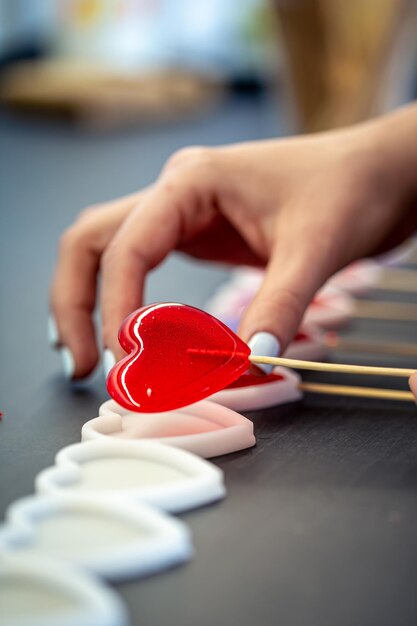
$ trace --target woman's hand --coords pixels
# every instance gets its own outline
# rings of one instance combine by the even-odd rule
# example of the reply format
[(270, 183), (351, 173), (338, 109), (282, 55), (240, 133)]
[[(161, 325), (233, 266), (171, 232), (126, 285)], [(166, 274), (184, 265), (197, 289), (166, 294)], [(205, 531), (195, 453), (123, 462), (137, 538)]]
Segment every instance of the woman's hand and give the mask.
[[(133, 310), (142, 305), (146, 274), (163, 261), (172, 250), (180, 250), (195, 257), (234, 264), (266, 266), (265, 279), (255, 299), (242, 320), (240, 334), (247, 340), (258, 332), (269, 333), (262, 348), (264, 353), (275, 354), (285, 348), (297, 330), (305, 310), (318, 288), (335, 272), (356, 258), (374, 254), (397, 244), (416, 228), (414, 177), (404, 172), (396, 147), (399, 123), (375, 122), (345, 130), (299, 138), (251, 143), (215, 148), (191, 148), (180, 151), (171, 158), (152, 187), (105, 205), (87, 209), (62, 237), (57, 266), (51, 292), (51, 309), (56, 322), (60, 346), (64, 346), (73, 362), (72, 377), (81, 379), (92, 371), (99, 359), (92, 314), (95, 307), (98, 273), (102, 275), (101, 306), (104, 345), (117, 356), (122, 356), (117, 336), (120, 323)], [(417, 127), (417, 111), (412, 109), (414, 122)], [(417, 167), (417, 154), (412, 167)]]
[(409, 383), (411, 390), (413, 393), (415, 397), (416, 405), (417, 403), (417, 372), (411, 376), (409, 380)]

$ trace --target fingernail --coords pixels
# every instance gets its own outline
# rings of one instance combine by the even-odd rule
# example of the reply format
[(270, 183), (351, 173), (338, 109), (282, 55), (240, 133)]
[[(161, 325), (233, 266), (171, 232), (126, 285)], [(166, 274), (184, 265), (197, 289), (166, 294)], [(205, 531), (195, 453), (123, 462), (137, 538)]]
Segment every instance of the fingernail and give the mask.
[(108, 374), (111, 369), (116, 363), (116, 359), (114, 354), (110, 349), (106, 348), (103, 353), (103, 364), (104, 374), (107, 379)]
[(53, 315), (49, 314), (48, 318), (47, 327), (47, 335), (49, 344), (51, 348), (55, 348), (59, 343), (59, 336), (57, 326)]
[[(272, 334), (267, 332), (259, 332), (252, 336), (248, 343), (252, 354), (256, 356), (278, 357), (280, 353), (280, 343), (276, 337)], [(266, 374), (270, 374), (273, 369), (274, 365), (260, 364), (256, 364), (256, 366)]]
[(60, 353), (62, 361), (63, 371), (65, 376), (68, 380), (72, 380), (75, 370), (75, 363), (73, 355), (71, 351), (68, 347), (64, 346), (64, 347), (60, 348)]

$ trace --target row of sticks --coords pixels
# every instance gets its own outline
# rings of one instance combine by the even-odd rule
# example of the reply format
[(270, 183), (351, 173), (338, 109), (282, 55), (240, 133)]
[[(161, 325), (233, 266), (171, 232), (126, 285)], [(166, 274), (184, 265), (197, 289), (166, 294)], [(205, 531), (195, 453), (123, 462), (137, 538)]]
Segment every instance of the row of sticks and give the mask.
[[(409, 378), (417, 372), (416, 368), (383, 367), (329, 363), (275, 357), (266, 357), (251, 355), (250, 359), (253, 363), (273, 365), (312, 371), (371, 376), (403, 377)], [(359, 319), (374, 319), (394, 321), (408, 321), (417, 323), (417, 304), (387, 301), (358, 300), (350, 316)], [(324, 340), (325, 346), (345, 351), (370, 352), (376, 354), (388, 354), (392, 356), (411, 357), (417, 357), (417, 344), (393, 342), (363, 341), (340, 338), (336, 333), (326, 333)], [(412, 401), (416, 400), (415, 396), (410, 391), (358, 386), (337, 385), (311, 382), (301, 382), (299, 386), (303, 391), (334, 395), (345, 395), (357, 397)], [(410, 269), (389, 269), (374, 288), (397, 292), (417, 293), (417, 267)]]

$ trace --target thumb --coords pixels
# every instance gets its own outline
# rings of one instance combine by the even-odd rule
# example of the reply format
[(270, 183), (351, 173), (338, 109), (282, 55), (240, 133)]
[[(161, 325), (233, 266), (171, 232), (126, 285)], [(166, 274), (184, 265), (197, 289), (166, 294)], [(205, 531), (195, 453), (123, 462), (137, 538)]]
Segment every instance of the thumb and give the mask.
[[(239, 334), (248, 342), (253, 354), (261, 356), (278, 356), (283, 353), (300, 326), (305, 310), (313, 298), (317, 290), (327, 278), (328, 274), (317, 260), (317, 254), (312, 254), (311, 249), (302, 247), (290, 254), (279, 248), (275, 249), (268, 264), (263, 282), (253, 301), (246, 311), (239, 327)], [(272, 370), (272, 366), (264, 365), (258, 365), (266, 374)]]
[(417, 372), (410, 377), (409, 382), (410, 387), (415, 397), (417, 404)]

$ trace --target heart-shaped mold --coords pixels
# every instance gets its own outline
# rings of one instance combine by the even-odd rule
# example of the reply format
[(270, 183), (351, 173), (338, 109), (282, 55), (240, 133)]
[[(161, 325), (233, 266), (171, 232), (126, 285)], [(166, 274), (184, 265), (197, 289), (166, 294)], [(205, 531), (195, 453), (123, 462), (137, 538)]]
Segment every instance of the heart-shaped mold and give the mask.
[(351, 264), (336, 274), (328, 281), (328, 285), (347, 292), (353, 295), (362, 295), (371, 289), (381, 280), (384, 269), (378, 262), (372, 259), (364, 259)]
[(107, 379), (107, 388), (113, 399), (129, 410), (139, 412), (159, 412), (171, 410), (199, 401), (233, 381), (249, 367), (250, 348), (226, 326), (208, 313), (187, 305), (172, 303), (161, 303), (144, 307), (131, 314), (122, 325), (119, 332), (119, 341), (128, 355), (112, 368)]
[(210, 463), (186, 451), (159, 443), (120, 440), (107, 438), (106, 440), (92, 441), (72, 445), (62, 449), (55, 458), (56, 465), (41, 472), (37, 477), (35, 483), (36, 489), (39, 493), (53, 495), (73, 495), (109, 497), (114, 504), (117, 500), (130, 499), (146, 502), (169, 512), (179, 512), (205, 505), (224, 497), (225, 491), (222, 471)]
[(324, 342), (324, 335), (323, 330), (318, 327), (309, 326), (311, 327), (303, 327), (297, 334), (289, 345), (284, 355), (287, 358), (301, 360), (321, 361), (325, 359), (327, 355), (327, 351)]
[(313, 302), (308, 307), (303, 319), (303, 324), (309, 326), (311, 325), (326, 329), (331, 329), (338, 328), (350, 322), (354, 307), (354, 300), (350, 295), (337, 289), (328, 286), (318, 292)]
[(263, 270), (251, 268), (243, 268), (232, 272), (230, 279), (220, 286), (207, 304), (207, 310), (214, 316), (222, 321), (236, 333), (241, 316), (253, 299), (262, 283), (265, 274)]
[(111, 399), (100, 407), (100, 416), (85, 423), (82, 430), (82, 441), (112, 437), (118, 439), (155, 441), (187, 450), (205, 458), (209, 458), (234, 452), (253, 446), (256, 442), (251, 421), (230, 409), (208, 401), (202, 401), (175, 411), (140, 415), (126, 410)]
[(0, 559), (0, 603), (1, 623), (8, 626), (127, 626), (129, 620), (124, 607), (116, 593), (80, 569), (58, 560), (31, 556), (30, 558), (2, 555)]
[(271, 374), (264, 376), (255, 376), (249, 373), (245, 374), (235, 381), (225, 389), (211, 396), (211, 400), (233, 409), (243, 411), (258, 410), (299, 400), (303, 396), (298, 386), (300, 382), (300, 377), (294, 372), (285, 368), (277, 367)]
[(0, 553), (6, 552), (27, 557), (42, 556), (59, 559), (85, 568), (91, 572), (111, 580), (116, 580), (147, 575), (186, 561), (192, 556), (192, 549), (188, 528), (181, 522), (144, 503), (120, 502), (115, 506), (113, 501), (88, 495), (88, 499), (78, 496), (57, 497), (53, 496), (33, 496), (15, 502), (6, 513), (6, 522), (0, 528)]

